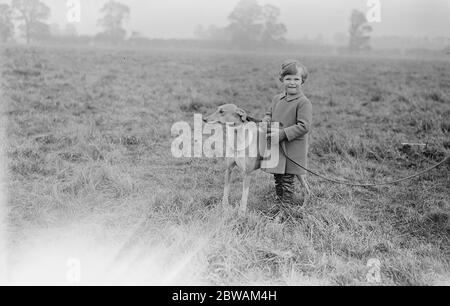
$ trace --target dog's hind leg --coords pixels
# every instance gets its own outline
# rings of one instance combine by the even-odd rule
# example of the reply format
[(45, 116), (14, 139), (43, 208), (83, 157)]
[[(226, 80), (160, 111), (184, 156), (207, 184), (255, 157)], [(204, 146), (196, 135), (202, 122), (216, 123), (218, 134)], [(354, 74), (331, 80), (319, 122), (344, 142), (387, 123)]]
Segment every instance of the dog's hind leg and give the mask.
[(224, 192), (223, 197), (222, 204), (225, 208), (229, 208), (230, 207), (229, 200), (229, 196), (231, 181), (231, 177), (232, 169), (234, 168), (235, 164), (234, 160), (233, 162), (227, 162), (227, 168), (225, 172), (225, 177)]
[(244, 217), (247, 211), (247, 205), (248, 201), (249, 191), (250, 186), (251, 178), (250, 174), (245, 174), (243, 181), (243, 189), (241, 203), (239, 210), (239, 215)]

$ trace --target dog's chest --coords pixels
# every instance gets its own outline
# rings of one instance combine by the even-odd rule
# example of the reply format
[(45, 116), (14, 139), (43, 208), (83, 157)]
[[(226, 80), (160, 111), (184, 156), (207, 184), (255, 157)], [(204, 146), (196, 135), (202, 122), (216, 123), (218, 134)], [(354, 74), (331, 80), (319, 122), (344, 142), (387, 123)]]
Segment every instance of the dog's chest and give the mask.
[(259, 134), (258, 130), (255, 125), (254, 128), (248, 127), (245, 130), (242, 126), (239, 129), (231, 130), (231, 133), (227, 133), (228, 137), (227, 142), (227, 149), (230, 154), (232, 154), (234, 160), (239, 169), (246, 173), (249, 173), (260, 168), (261, 163), (260, 160), (260, 154), (258, 144)]
[(242, 171), (246, 173), (250, 173), (260, 168), (261, 162), (258, 158), (242, 157), (244, 158), (235, 158), (235, 162), (238, 168), (242, 170)]

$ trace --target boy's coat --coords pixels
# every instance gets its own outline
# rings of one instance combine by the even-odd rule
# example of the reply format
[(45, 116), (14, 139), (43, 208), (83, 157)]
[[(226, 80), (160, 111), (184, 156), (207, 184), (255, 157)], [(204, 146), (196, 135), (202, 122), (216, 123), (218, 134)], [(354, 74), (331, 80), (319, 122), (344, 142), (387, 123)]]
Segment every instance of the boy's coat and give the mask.
[[(266, 119), (270, 119), (271, 122), (279, 122), (284, 129), (288, 140), (282, 142), (282, 146), (291, 159), (303, 166), (307, 168), (307, 155), (309, 143), (309, 133), (312, 122), (312, 105), (308, 98), (305, 97), (303, 93), (293, 96), (289, 96), (285, 94), (281, 94), (274, 97), (272, 101), (272, 105), (270, 109), (266, 114)], [(274, 168), (262, 169), (268, 173), (277, 174), (285, 174), (306, 175), (305, 171), (287, 159), (280, 147), (278, 166)]]

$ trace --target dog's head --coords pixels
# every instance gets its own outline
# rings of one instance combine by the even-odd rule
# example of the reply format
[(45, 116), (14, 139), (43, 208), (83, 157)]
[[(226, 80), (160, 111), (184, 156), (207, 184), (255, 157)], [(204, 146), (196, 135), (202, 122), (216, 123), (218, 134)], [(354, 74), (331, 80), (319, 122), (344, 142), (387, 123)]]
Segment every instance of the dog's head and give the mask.
[(203, 119), (204, 122), (214, 124), (216, 123), (221, 124), (227, 124), (240, 125), (249, 122), (257, 122), (259, 121), (251, 117), (244, 109), (240, 108), (233, 104), (227, 104), (219, 107), (217, 111), (209, 116)]

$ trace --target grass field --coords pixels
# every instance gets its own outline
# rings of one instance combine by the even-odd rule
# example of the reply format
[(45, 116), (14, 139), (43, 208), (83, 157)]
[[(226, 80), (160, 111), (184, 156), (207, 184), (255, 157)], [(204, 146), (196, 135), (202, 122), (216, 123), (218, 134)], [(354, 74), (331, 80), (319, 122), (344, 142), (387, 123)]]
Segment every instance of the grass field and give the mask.
[[(402, 285), (450, 284), (450, 164), (445, 165), (421, 177), (398, 185), (375, 188), (354, 188), (334, 185), (309, 177), (315, 195), (295, 220), (280, 225), (263, 216), (270, 206), (274, 190), (272, 177), (262, 172), (255, 173), (250, 193), (248, 217), (242, 218), (221, 208), (224, 166), (222, 159), (175, 159), (171, 157), (171, 125), (180, 120), (193, 123), (193, 113), (210, 114), (221, 104), (236, 103), (261, 118), (272, 97), (281, 90), (276, 80), (279, 64), (286, 58), (298, 58), (310, 68), (310, 78), (304, 89), (314, 106), (314, 122), (311, 134), (310, 168), (332, 177), (360, 181), (384, 181), (409, 175), (443, 159), (450, 152), (450, 60), (356, 58), (193, 51), (143, 51), (6, 47), (2, 50), (2, 112), (7, 116), (8, 198), (8, 245), (12, 281), (43, 281), (49, 264), (66, 266), (62, 256), (79, 257), (85, 270), (83, 282), (128, 282), (154, 284), (190, 284), (367, 285), (368, 259), (378, 259), (381, 263), (381, 285)], [(231, 195), (233, 205), (241, 199), (241, 177), (235, 174)], [(421, 142), (429, 144), (425, 149), (403, 148), (401, 142)], [(108, 263), (114, 267), (107, 278), (99, 274)], [(50, 281), (66, 281), (58, 271)]]

